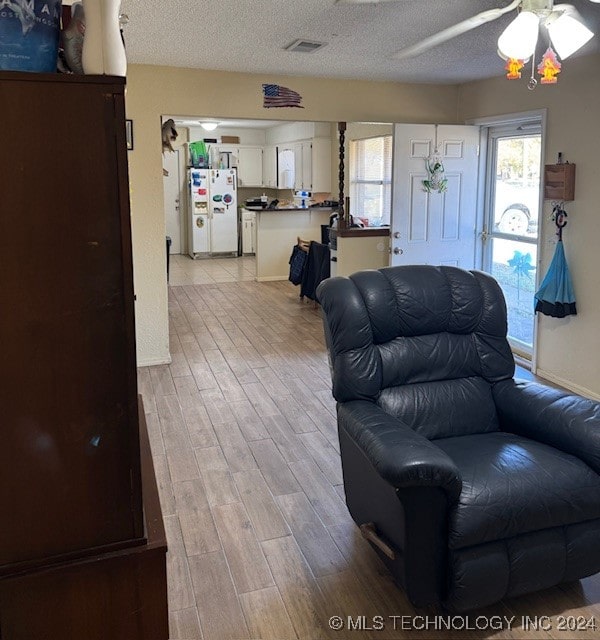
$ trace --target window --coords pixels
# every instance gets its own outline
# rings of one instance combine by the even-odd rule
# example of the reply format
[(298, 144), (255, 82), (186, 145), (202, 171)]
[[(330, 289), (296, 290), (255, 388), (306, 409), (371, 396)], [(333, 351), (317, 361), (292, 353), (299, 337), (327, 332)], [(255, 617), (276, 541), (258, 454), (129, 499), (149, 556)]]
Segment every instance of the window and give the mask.
[(391, 205), (392, 159), (392, 136), (381, 136), (372, 138), (350, 141), (350, 213), (356, 218), (361, 218), (369, 226), (377, 226), (390, 223)]

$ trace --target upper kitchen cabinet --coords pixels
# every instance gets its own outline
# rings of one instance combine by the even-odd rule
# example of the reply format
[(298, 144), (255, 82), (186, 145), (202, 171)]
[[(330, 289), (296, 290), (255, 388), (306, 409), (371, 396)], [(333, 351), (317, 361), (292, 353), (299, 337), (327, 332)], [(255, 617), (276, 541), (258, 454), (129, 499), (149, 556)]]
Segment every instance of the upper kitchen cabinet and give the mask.
[(277, 147), (277, 189), (294, 189), (295, 173), (295, 154), (293, 145), (284, 145)]
[(240, 147), (238, 161), (238, 185), (241, 187), (263, 187), (263, 147)]
[(265, 146), (263, 153), (263, 186), (269, 188), (278, 188), (277, 163), (277, 146)]
[(294, 188), (298, 190), (304, 190), (316, 193), (331, 193), (331, 140), (327, 138), (313, 138), (313, 139), (295, 143), (294, 147), (295, 163), (295, 171)]
[[(304, 166), (303, 157), (304, 155), (303, 142), (297, 142), (293, 144), (294, 158), (294, 180), (293, 182), (295, 190), (304, 190), (304, 177), (303, 170)], [(306, 187), (307, 190), (310, 187)]]
[(237, 167), (239, 162), (239, 145), (224, 144), (220, 144), (216, 146), (218, 150), (214, 157), (212, 168), (228, 168)]

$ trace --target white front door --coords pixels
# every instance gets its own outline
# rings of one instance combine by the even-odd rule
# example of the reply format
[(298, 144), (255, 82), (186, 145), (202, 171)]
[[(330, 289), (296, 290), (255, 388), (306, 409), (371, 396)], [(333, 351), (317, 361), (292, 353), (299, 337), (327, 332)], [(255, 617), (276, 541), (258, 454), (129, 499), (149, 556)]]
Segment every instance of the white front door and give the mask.
[[(450, 265), (468, 269), (475, 268), (477, 215), (478, 153), (480, 134), (480, 127), (457, 125), (427, 125), (395, 124), (394, 129), (392, 219), (391, 227), (392, 265), (419, 264)], [(426, 159), (436, 151), (436, 145), (444, 167), (447, 184), (446, 192), (427, 193), (423, 187), (423, 181), (429, 178), (426, 168)]]
[(172, 152), (167, 152), (163, 155), (164, 183), (164, 205), (166, 228), (166, 235), (171, 238), (170, 254), (181, 254), (183, 245), (182, 232), (184, 225), (182, 224), (181, 193), (181, 183), (179, 163), (179, 150)]

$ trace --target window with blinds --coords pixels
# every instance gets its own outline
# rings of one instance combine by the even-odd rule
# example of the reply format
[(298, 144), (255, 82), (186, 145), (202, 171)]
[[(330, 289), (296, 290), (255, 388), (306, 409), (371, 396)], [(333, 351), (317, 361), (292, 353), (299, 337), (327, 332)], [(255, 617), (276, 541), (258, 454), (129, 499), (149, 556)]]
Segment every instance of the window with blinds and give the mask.
[(350, 141), (350, 213), (356, 218), (365, 218), (369, 226), (379, 226), (383, 224), (390, 224), (391, 208), (392, 156), (392, 136), (381, 136), (372, 138)]

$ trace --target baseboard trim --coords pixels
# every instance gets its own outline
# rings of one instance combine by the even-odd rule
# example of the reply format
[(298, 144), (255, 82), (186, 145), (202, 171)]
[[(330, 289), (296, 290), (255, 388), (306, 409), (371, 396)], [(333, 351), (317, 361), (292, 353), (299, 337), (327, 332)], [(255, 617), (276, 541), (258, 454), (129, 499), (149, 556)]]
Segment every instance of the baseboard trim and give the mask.
[(530, 359), (527, 359), (520, 355), (514, 352), (513, 351), (513, 355), (516, 365), (517, 365), (527, 370), (532, 371), (532, 363)]
[(169, 355), (163, 358), (158, 358), (140, 359), (137, 363), (137, 367), (144, 367), (160, 365), (166, 365), (171, 364), (172, 360), (171, 356)]
[(256, 281), (261, 282), (276, 281), (280, 281), (287, 280), (289, 276), (285, 275), (283, 276), (274, 276), (258, 277), (257, 276)]
[(573, 392), (596, 401), (600, 401), (600, 394), (595, 393), (591, 390), (555, 375), (542, 369), (537, 369), (536, 375)]

